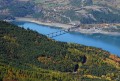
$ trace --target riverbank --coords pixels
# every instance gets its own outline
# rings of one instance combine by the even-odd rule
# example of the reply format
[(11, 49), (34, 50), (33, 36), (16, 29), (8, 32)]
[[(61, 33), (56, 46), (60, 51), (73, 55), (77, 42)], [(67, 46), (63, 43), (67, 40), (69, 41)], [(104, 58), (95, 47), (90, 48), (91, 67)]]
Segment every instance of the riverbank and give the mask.
[[(57, 41), (72, 43), (75, 43), (83, 45), (90, 46), (98, 48), (102, 48), (102, 49), (107, 51), (113, 54), (120, 55), (120, 45), (119, 40), (120, 42), (120, 36), (116, 36), (112, 35), (111, 37), (111, 35), (99, 34), (100, 33), (96, 34), (85, 34), (73, 32), (69, 32), (63, 35), (51, 38), (52, 39), (53, 39)], [(58, 35), (60, 32), (57, 31), (61, 31), (63, 29), (59, 28), (51, 27), (39, 25), (40, 24), (26, 22), (22, 21), (24, 23), (16, 22), (17, 21), (13, 22), (13, 24), (15, 24), (21, 27), (24, 27), (25, 29), (28, 28), (32, 30), (36, 31), (41, 34), (46, 35), (54, 32), (59, 32), (58, 33), (54, 33), (53, 35)], [(51, 35), (48, 37), (51, 37), (52, 33)]]
[(112, 35), (120, 35), (120, 32), (116, 32), (106, 31), (101, 28), (95, 28), (97, 29), (93, 28), (87, 29), (81, 28), (77, 28), (79, 29), (74, 29), (73, 31), (82, 33), (91, 34), (99, 33), (103, 34)]
[[(106, 27), (102, 26), (104, 27), (100, 26), (95, 26), (98, 24), (96, 24), (92, 26), (90, 25), (83, 25), (78, 28), (70, 30), (73, 31), (82, 33), (89, 34), (98, 33), (112, 35), (120, 35), (120, 32), (113, 31), (115, 32), (109, 31), (112, 29), (108, 26), (109, 27), (104, 26)], [(67, 29), (73, 27), (73, 25), (69, 24), (56, 23), (50, 22), (45, 22), (38, 20), (34, 18), (24, 18), (16, 17), (15, 21), (21, 21), (30, 22), (38, 24), (43, 25), (54, 27), (59, 27), (60, 28)], [(112, 31), (114, 28), (113, 26), (113, 28)], [(119, 29), (120, 31), (120, 28)]]
[(34, 18), (22, 18), (16, 17), (15, 21), (23, 21), (30, 22), (38, 24), (43, 25), (54, 27), (57, 27), (67, 29), (71, 27), (72, 27), (72, 25), (66, 24), (57, 23), (49, 22), (45, 22), (38, 20)]

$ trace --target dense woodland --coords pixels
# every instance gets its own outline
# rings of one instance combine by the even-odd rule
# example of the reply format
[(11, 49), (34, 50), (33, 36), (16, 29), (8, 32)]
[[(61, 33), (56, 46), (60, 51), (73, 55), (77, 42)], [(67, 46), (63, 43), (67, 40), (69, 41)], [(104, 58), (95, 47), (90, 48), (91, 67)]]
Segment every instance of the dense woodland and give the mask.
[[(120, 61), (118, 60), (113, 59), (111, 54), (107, 52), (100, 49), (81, 45), (68, 43), (61, 42), (50, 39), (43, 35), (29, 29), (25, 29), (9, 23), (2, 21), (0, 21), (0, 81), (111, 81), (111, 80), (115, 81), (119, 78), (120, 72)], [(115, 56), (116, 59), (120, 59), (119, 57)], [(78, 73), (73, 73), (76, 72)]]

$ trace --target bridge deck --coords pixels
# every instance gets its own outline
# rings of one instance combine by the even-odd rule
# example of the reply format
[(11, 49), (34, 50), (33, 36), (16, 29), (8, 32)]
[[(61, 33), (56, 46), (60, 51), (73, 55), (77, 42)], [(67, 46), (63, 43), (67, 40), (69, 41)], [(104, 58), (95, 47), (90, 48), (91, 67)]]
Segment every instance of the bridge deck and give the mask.
[(78, 26), (71, 27), (67, 29), (65, 29), (55, 32), (47, 34), (47, 37), (51, 38), (65, 34), (72, 30), (80, 27), (80, 25), (76, 25)]

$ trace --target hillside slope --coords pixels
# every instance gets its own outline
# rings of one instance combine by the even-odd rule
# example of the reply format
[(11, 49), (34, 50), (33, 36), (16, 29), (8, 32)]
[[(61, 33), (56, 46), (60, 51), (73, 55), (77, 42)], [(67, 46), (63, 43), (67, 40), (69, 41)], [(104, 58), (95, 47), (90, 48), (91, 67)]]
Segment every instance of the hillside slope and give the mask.
[[(83, 81), (107, 81), (112, 80), (114, 81), (119, 78), (120, 72), (120, 58), (100, 49), (85, 46), (81, 45), (66, 43), (55, 41), (46, 37), (46, 36), (39, 34), (36, 32), (29, 29), (25, 30), (24, 28), (21, 28), (6, 22), (0, 21), (0, 80), (7, 81), (56, 81), (74, 81), (78, 80)], [(76, 65), (78, 66), (76, 70), (76, 71), (75, 70)], [(76, 72), (77, 70), (77, 73), (73, 73), (74, 70)]]
[(7, 19), (15, 19), (15, 17), (28, 17), (38, 19), (36, 20), (41, 20), (45, 22), (50, 22), (65, 23), (69, 24), (74, 23), (76, 22), (85, 24), (98, 23), (120, 23), (120, 1), (118, 0), (1, 0), (0, 3), (0, 20)]

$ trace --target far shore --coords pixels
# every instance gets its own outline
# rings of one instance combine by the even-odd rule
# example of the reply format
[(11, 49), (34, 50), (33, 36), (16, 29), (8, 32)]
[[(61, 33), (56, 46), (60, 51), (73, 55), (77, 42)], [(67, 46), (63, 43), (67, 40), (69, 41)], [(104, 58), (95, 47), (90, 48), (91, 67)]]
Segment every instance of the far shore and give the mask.
[[(60, 28), (67, 29), (73, 27), (73, 25), (69, 24), (56, 23), (50, 22), (45, 22), (38, 20), (34, 18), (26, 18), (16, 17), (15, 21), (23, 21), (30, 22), (38, 24), (43, 25), (54, 27), (59, 27)], [(81, 28), (78, 28), (74, 30), (71, 31), (73, 31), (83, 33), (89, 34), (98, 33), (112, 35), (120, 35), (120, 33), (118, 32), (111, 32), (105, 31), (101, 29), (96, 29), (92, 28), (88, 29), (84, 29), (80, 27)]]
[(60, 28), (67, 29), (73, 26), (74, 25), (66, 24), (57, 23), (49, 22), (43, 22), (34, 18), (18, 18), (18, 17), (14, 20), (19, 21), (23, 21), (30, 22), (38, 24), (43, 25), (54, 27), (59, 27)]

